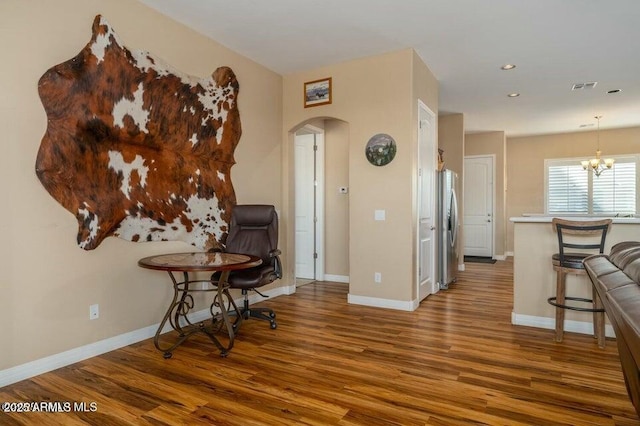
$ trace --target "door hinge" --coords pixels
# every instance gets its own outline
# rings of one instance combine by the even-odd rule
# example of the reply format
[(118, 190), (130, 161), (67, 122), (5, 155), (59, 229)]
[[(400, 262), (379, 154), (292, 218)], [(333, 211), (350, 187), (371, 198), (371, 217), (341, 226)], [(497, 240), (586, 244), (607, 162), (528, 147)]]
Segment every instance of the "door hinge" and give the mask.
[(314, 259), (317, 259), (318, 258), (318, 254), (316, 253), (313, 254)]
[(318, 150), (318, 145), (314, 144), (313, 146), (313, 150), (316, 151)]

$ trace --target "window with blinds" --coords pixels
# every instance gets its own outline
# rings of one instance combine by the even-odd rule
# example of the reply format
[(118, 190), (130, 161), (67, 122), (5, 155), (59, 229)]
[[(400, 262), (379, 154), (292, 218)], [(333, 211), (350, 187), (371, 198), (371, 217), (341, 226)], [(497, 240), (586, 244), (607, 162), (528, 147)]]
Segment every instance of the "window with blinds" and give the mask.
[(632, 214), (636, 213), (636, 162), (616, 162), (611, 170), (603, 173), (598, 177), (593, 179), (593, 213), (609, 213)]
[(547, 198), (547, 213), (564, 213), (568, 212), (588, 214), (589, 210), (589, 188), (588, 175), (583, 169), (581, 165), (574, 162), (573, 164), (550, 165), (547, 170), (548, 175)]
[(637, 203), (636, 190), (638, 177), (636, 172), (637, 168), (638, 157), (621, 157), (615, 159), (616, 161), (612, 169), (604, 171), (598, 178), (592, 172), (588, 172), (583, 169), (578, 159), (571, 159), (545, 160), (546, 200), (546, 214), (561, 214), (565, 213), (580, 214), (594, 214), (619, 215), (637, 214)]

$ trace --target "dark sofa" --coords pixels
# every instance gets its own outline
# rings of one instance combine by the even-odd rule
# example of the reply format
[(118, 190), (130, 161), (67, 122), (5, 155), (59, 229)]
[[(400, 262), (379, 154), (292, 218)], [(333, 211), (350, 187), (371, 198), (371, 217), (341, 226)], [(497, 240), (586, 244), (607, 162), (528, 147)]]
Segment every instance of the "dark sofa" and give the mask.
[(636, 410), (640, 416), (640, 242), (622, 242), (613, 246), (609, 255), (592, 255), (583, 261), (588, 274), (603, 304), (608, 318), (615, 332), (620, 359), (628, 394)]

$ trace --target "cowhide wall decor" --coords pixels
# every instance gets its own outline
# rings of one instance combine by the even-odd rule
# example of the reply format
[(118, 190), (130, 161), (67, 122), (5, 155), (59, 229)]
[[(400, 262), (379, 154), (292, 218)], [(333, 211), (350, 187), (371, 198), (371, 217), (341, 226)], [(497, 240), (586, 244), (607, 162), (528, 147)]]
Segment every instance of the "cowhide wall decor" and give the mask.
[(199, 79), (178, 72), (148, 52), (127, 50), (105, 19), (99, 15), (94, 20), (91, 40), (76, 57), (51, 68), (39, 79), (38, 91), (47, 116), (47, 128), (39, 149), (35, 167), (38, 178), (51, 196), (75, 216), (79, 226), (77, 242), (85, 250), (95, 249), (108, 235), (136, 242), (181, 240), (203, 249), (215, 248), (225, 240), (232, 209), (236, 200), (229, 170), (235, 162), (233, 154), (241, 135), (241, 123), (237, 104), (239, 85), (232, 69), (220, 66), (209, 78)]

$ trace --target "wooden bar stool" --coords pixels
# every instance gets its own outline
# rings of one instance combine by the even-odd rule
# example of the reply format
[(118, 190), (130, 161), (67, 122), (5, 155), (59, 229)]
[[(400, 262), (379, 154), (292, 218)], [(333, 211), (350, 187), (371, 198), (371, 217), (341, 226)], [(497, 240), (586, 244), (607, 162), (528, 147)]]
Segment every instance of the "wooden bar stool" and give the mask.
[[(557, 218), (552, 218), (553, 229), (558, 234), (559, 252), (552, 256), (553, 269), (557, 272), (556, 285), (556, 296), (547, 298), (548, 303), (556, 307), (556, 317), (555, 321), (556, 343), (563, 340), (565, 309), (593, 313), (593, 319), (594, 335), (597, 339), (599, 347), (603, 348), (605, 344), (604, 321), (604, 309), (595, 289), (592, 285), (592, 299), (570, 296), (566, 296), (566, 274), (572, 273), (582, 275), (587, 274), (582, 261), (587, 257), (595, 253), (596, 248), (601, 255), (604, 251), (606, 235), (613, 221), (609, 219), (590, 221), (570, 221)], [(575, 249), (580, 251), (574, 252), (568, 252), (564, 249)], [(567, 301), (578, 302), (567, 305)]]

